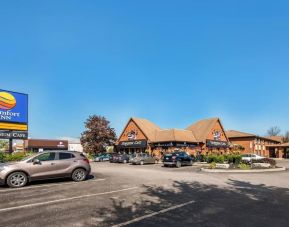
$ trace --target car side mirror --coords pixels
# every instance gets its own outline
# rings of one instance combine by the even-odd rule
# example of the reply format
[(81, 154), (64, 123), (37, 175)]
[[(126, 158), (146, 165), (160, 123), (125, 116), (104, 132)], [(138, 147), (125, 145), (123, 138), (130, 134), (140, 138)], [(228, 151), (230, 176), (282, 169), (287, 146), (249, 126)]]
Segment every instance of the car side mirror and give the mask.
[(34, 165), (40, 165), (41, 163), (39, 159), (34, 159), (33, 162)]

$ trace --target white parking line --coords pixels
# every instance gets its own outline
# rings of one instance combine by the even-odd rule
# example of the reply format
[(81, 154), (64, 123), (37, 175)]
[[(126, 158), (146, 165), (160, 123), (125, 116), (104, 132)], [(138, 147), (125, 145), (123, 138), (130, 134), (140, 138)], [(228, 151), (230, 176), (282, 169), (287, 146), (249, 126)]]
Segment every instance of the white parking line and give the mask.
[(107, 179), (97, 179), (95, 180), (90, 180), (79, 182), (75, 182), (61, 183), (61, 182), (59, 183), (55, 183), (43, 185), (30, 186), (21, 188), (14, 188), (10, 189), (0, 190), (0, 193), (7, 192), (20, 191), (29, 189), (40, 188), (45, 188), (58, 186), (74, 184), (81, 184), (90, 182), (94, 182), (103, 181)]
[(18, 209), (29, 208), (39, 206), (52, 204), (53, 203), (57, 203), (61, 202), (68, 201), (85, 198), (97, 196), (111, 194), (115, 193), (120, 192), (126, 191), (133, 190), (137, 189), (139, 187), (130, 187), (132, 188), (127, 188), (119, 190), (112, 191), (100, 193), (84, 195), (80, 196), (73, 197), (61, 199), (48, 201), (44, 202), (35, 203), (31, 204), (23, 205), (12, 207), (4, 208), (0, 209), (0, 212), (18, 210)]
[(177, 205), (161, 210), (157, 212), (153, 212), (153, 213), (136, 218), (126, 222), (111, 226), (114, 227), (121, 227), (135, 223), (148, 218), (155, 216), (159, 214), (162, 214), (170, 211), (173, 210), (186, 206), (195, 202), (195, 200), (194, 202), (193, 200), (182, 204)]

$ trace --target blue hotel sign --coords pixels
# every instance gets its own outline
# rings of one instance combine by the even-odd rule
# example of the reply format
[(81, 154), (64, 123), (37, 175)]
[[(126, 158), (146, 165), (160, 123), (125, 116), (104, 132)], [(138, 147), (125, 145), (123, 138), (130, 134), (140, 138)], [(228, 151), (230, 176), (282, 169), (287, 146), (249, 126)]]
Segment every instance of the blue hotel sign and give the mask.
[(28, 96), (29, 95), (20, 93), (2, 90), (0, 88), (0, 122), (10, 123), (14, 123), (27, 124), (28, 122)]

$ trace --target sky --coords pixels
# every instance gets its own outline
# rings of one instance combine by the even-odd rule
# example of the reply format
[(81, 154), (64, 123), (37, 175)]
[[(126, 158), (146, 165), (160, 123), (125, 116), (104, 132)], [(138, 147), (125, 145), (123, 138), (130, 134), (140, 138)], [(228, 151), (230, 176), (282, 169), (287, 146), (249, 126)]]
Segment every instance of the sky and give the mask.
[(194, 122), (205, 118), (220, 117), (225, 129), (231, 129), (264, 135), (269, 127), (277, 125), (284, 132), (289, 129), (289, 1), (245, 0), (241, 1), (189, 0), (92, 1), (55, 0), (41, 1), (0, 1), (0, 88), (29, 94), (29, 137), (37, 138), (79, 137), (84, 128), (84, 122), (91, 114), (104, 115), (119, 134), (130, 117), (146, 118), (163, 128), (185, 128)]

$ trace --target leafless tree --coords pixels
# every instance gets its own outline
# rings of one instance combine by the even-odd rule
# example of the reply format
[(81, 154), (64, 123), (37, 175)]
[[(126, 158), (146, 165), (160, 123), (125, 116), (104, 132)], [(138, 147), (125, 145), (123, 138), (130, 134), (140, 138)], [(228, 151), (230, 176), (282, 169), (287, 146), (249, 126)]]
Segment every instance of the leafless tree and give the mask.
[(279, 127), (275, 126), (270, 128), (267, 130), (267, 135), (270, 136), (275, 136), (279, 135), (281, 131)]
[(286, 131), (283, 138), (283, 142), (285, 143), (289, 142), (289, 131)]

